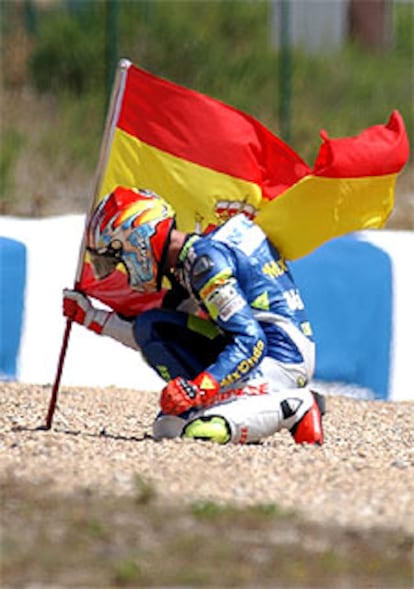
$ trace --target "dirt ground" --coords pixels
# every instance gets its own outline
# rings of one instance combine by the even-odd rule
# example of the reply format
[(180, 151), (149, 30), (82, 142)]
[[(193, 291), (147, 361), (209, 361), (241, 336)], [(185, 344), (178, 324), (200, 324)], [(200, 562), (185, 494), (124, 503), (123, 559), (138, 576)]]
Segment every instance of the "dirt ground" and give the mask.
[(324, 424), (326, 442), (323, 447), (296, 446), (287, 431), (276, 434), (259, 445), (237, 446), (178, 440), (155, 442), (151, 435), (151, 424), (157, 409), (157, 394), (123, 389), (61, 388), (52, 430), (43, 430), (51, 392), (50, 387), (0, 382), (0, 447), (2, 588), (113, 587), (232, 587), (271, 588), (387, 589), (412, 588), (414, 580), (414, 403), (367, 401), (327, 395), (327, 411)]

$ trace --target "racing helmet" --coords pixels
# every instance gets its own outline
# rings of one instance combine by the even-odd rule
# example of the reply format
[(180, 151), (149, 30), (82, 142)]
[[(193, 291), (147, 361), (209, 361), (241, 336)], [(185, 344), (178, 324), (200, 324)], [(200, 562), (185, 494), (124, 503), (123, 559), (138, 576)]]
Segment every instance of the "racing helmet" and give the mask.
[(132, 289), (142, 292), (153, 292), (160, 290), (163, 272), (166, 261), (171, 232), (175, 225), (175, 212), (168, 203), (152, 191), (118, 186), (98, 204), (89, 221), (86, 233), (86, 246), (95, 276), (99, 280), (108, 277), (121, 262), (128, 273), (128, 281)]

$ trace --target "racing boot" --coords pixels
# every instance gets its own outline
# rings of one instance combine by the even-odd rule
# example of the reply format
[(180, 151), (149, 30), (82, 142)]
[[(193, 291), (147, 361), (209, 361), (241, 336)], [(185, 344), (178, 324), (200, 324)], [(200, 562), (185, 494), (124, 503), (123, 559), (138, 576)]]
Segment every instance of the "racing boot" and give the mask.
[(325, 413), (325, 400), (323, 396), (315, 391), (311, 391), (314, 400), (312, 406), (290, 430), (290, 432), (297, 444), (309, 444), (322, 445), (324, 440), (323, 436), (322, 421), (322, 417)]

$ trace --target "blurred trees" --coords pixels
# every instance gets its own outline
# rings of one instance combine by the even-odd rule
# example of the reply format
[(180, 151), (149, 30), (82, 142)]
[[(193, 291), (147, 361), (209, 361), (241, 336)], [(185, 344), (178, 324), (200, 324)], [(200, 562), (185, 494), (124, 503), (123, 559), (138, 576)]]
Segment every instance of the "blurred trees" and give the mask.
[[(254, 116), (276, 134), (283, 135), (283, 112), (292, 118), (289, 144), (311, 165), (319, 148), (319, 130), (325, 127), (331, 136), (352, 135), (373, 124), (385, 123), (394, 108), (400, 109), (412, 139), (414, 124), (414, 106), (413, 38), (414, 22), (413, 3), (393, 3), (393, 39), (385, 55), (364, 44), (354, 28), (353, 38), (339, 50), (312, 54), (302, 48), (292, 48), (289, 57), (289, 72), (284, 72), (282, 55), (271, 43), (269, 0), (15, 0), (0, 2), (2, 102), (0, 169), (0, 199), (4, 196), (6, 184), (8, 203), (18, 194), (28, 194), (35, 189), (27, 185), (28, 169), (42, 170), (36, 189), (40, 195), (35, 202), (44, 202), (51, 185), (75, 182), (80, 184), (93, 175), (99, 149), (110, 83), (117, 58), (125, 57), (151, 72), (219, 99)], [(289, 75), (289, 106), (284, 109), (279, 78), (284, 75)], [(359, 10), (377, 2), (357, 0)], [(392, 0), (377, 0), (389, 6)]]

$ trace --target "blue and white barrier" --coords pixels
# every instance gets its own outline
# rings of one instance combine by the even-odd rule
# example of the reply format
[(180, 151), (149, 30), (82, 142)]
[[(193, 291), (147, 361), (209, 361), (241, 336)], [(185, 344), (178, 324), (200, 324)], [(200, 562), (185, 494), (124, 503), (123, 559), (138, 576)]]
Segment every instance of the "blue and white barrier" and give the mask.
[[(412, 279), (414, 231), (362, 231), (330, 242), (310, 255), (290, 264), (302, 293), (315, 334), (317, 345), (317, 365), (315, 377), (319, 381), (354, 384), (370, 391), (376, 399), (414, 400), (414, 383), (412, 375), (414, 320), (414, 286)], [(62, 289), (73, 285), (85, 219), (83, 214), (34, 220), (0, 216), (0, 378), (36, 384), (51, 384), (54, 380), (65, 324), (61, 311)], [(72, 330), (62, 376), (62, 384), (77, 386), (116, 386), (159, 391), (163, 382), (138, 354), (107, 338), (99, 337), (75, 324)]]
[(20, 344), (20, 337), (22, 330), (26, 273), (26, 248), (24, 244), (18, 241), (0, 236), (0, 325), (1, 329), (0, 336), (0, 378), (12, 378), (17, 373), (17, 360)]
[(336, 239), (322, 246), (311, 255), (297, 261), (291, 265), (313, 327), (317, 350), (316, 379), (354, 383), (373, 392), (377, 398), (388, 398), (391, 364), (391, 345), (393, 322), (393, 285), (392, 260), (386, 252), (370, 243), (359, 239), (357, 234)]

